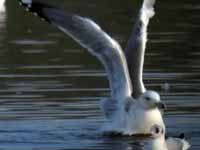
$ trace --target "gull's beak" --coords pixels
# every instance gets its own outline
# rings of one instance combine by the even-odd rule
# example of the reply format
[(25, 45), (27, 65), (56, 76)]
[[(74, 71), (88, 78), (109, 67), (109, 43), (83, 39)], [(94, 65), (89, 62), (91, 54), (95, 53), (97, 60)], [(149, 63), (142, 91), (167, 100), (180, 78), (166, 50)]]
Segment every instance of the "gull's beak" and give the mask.
[(159, 109), (164, 110), (166, 109), (166, 105), (162, 102), (158, 102), (157, 104), (156, 102), (156, 105)]

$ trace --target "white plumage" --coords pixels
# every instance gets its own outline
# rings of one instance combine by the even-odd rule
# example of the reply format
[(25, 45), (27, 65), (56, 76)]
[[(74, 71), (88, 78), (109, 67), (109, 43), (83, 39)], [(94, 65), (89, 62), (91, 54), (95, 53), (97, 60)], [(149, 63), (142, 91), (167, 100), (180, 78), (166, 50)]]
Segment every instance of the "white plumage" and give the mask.
[(165, 132), (161, 126), (155, 125), (153, 127), (152, 125), (151, 131), (152, 137), (148, 142), (148, 144), (147, 144), (145, 149), (152, 150), (186, 150), (190, 148), (190, 144), (183, 138), (185, 137), (173, 137), (165, 138)]

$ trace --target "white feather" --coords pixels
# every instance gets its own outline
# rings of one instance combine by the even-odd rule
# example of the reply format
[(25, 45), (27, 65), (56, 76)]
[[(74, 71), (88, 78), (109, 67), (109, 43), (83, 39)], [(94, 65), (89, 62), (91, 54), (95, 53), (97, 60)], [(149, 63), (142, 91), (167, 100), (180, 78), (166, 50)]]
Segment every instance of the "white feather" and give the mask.
[(153, 125), (151, 129), (152, 139), (149, 140), (147, 146), (149, 147), (146, 149), (151, 150), (186, 150), (190, 148), (190, 146), (189, 142), (184, 139), (180, 138), (172, 137), (168, 137), (170, 138), (165, 139), (165, 132), (162, 127), (158, 125)]

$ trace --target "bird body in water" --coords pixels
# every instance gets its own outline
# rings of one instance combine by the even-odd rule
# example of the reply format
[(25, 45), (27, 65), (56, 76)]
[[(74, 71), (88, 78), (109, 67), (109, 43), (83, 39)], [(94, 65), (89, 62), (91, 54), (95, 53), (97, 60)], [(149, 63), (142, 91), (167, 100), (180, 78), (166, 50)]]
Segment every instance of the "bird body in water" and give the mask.
[(179, 136), (175, 137), (170, 137), (166, 138), (164, 129), (160, 126), (155, 124), (156, 125), (152, 126), (150, 131), (151, 133), (151, 138), (148, 143), (150, 144), (147, 144), (148, 147), (144, 149), (153, 150), (186, 150), (190, 148), (190, 145), (185, 139), (184, 133), (181, 133)]
[[(164, 109), (165, 106), (161, 103), (160, 102), (160, 98), (158, 94), (156, 92), (152, 91), (147, 91), (136, 101), (131, 98), (127, 98), (127, 99), (123, 101), (126, 103), (121, 105), (125, 107), (115, 108), (112, 107), (118, 107), (113, 105), (108, 103), (113, 103), (114, 100), (106, 99), (107, 101), (103, 102), (108, 104), (104, 104), (103, 109), (108, 109), (103, 111), (108, 121), (104, 124), (103, 129), (104, 132), (109, 132), (113, 133), (114, 132), (118, 132), (125, 135), (141, 134), (148, 134), (150, 130), (151, 126), (152, 126), (156, 123), (155, 122), (161, 126), (165, 129), (165, 125), (163, 121), (162, 114), (159, 109)], [(151, 99), (151, 95), (153, 97), (157, 97), (157, 99)]]

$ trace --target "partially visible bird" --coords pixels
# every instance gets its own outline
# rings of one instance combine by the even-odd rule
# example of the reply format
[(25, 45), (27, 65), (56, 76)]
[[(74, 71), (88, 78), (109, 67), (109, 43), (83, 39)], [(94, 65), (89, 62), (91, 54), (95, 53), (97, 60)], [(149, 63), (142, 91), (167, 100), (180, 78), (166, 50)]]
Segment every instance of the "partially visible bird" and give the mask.
[(165, 132), (162, 127), (158, 125), (153, 125), (151, 129), (151, 134), (152, 136), (148, 143), (150, 143), (146, 145), (149, 147), (145, 149), (152, 150), (186, 150), (190, 148), (190, 144), (185, 140), (184, 133), (182, 133), (177, 137), (171, 137), (165, 138)]

